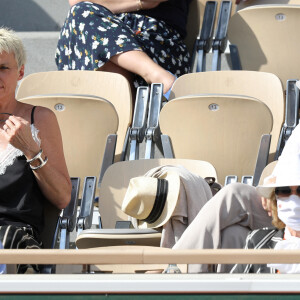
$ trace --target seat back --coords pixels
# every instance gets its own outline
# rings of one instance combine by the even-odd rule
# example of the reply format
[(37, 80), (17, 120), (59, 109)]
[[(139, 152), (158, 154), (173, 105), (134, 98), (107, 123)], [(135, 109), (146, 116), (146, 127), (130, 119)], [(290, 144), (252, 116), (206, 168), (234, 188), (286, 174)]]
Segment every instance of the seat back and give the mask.
[(203, 177), (213, 177), (217, 178), (216, 170), (214, 168), (210, 163), (204, 161), (200, 161), (184, 159), (146, 159), (141, 160), (118, 162), (109, 167), (104, 175), (101, 186), (99, 204), (99, 211), (101, 215), (102, 224), (103, 228), (115, 228), (115, 221), (128, 220), (128, 217), (121, 209), (122, 202), (128, 187), (129, 182), (131, 178), (144, 175), (149, 170), (155, 167), (165, 165), (182, 165), (190, 171)]
[(118, 126), (118, 116), (116, 111), (111, 103), (103, 99), (91, 97), (75, 96), (38, 96), (20, 99), (22, 101), (34, 105), (38, 105), (46, 107), (54, 111), (59, 123), (61, 131), (66, 162), (71, 177), (80, 177), (83, 183), (86, 176), (99, 176), (103, 158), (107, 136), (116, 133)]
[(274, 160), (277, 145), (282, 125), (284, 121), (284, 95), (282, 85), (278, 77), (270, 73), (249, 71), (219, 71), (215, 72), (207, 72), (186, 74), (177, 79), (172, 89), (170, 100), (172, 99), (188, 95), (212, 93), (217, 94), (231, 94), (244, 95), (258, 99), (266, 104), (272, 112), (273, 118), (273, 127), (271, 132), (272, 136), (269, 161)]
[(254, 98), (244, 96), (211, 94), (212, 95), (190, 96), (182, 97), (169, 102), (162, 108), (159, 121), (162, 133), (170, 137), (173, 148), (175, 158), (185, 158), (209, 161), (217, 169), (219, 182), (224, 185), (226, 175), (237, 175), (240, 180), (242, 176), (254, 174), (258, 152), (262, 135), (271, 133), (273, 120), (271, 111), (264, 103)]
[(296, 79), (300, 78), (300, 72), (299, 68), (300, 62), (299, 50), (300, 43), (299, 39), (292, 37), (294, 30), (300, 27), (300, 5), (258, 5), (250, 6), (237, 12), (230, 20), (228, 30), (228, 38), (231, 44), (237, 45), (242, 68), (244, 70), (248, 70), (269, 72), (277, 75), (285, 86), (288, 79)]
[(283, 4), (294, 4), (298, 5), (300, 4), (300, 0), (253, 0), (249, 1), (240, 1), (240, 3), (236, 6), (236, 10), (239, 10), (245, 8), (249, 6), (258, 5)]
[(114, 73), (95, 71), (51, 71), (31, 74), (23, 79), (18, 89), (16, 97), (19, 99), (31, 96), (51, 94), (92, 95), (100, 97), (105, 99), (112, 103), (116, 110), (119, 118), (118, 136), (118, 140), (116, 148), (116, 161), (120, 158), (124, 141), (128, 127), (131, 123), (132, 115), (132, 97), (129, 83), (122, 75)]

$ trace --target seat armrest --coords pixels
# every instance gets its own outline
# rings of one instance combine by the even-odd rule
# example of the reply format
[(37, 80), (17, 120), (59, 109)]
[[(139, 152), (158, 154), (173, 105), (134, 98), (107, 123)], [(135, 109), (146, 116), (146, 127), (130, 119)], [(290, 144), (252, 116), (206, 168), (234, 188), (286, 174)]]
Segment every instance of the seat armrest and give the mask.
[(98, 187), (100, 187), (103, 176), (108, 167), (112, 164), (113, 164), (114, 160), (116, 146), (117, 140), (117, 135), (115, 134), (111, 134), (107, 136), (107, 137), (105, 149), (102, 162), (101, 168), (99, 176)]
[(74, 230), (76, 222), (77, 210), (78, 202), (78, 198), (80, 182), (80, 178), (74, 177), (72, 177), (71, 180), (72, 187), (71, 194), (71, 199), (67, 207), (63, 210), (62, 214), (59, 218), (57, 231), (60, 232), (60, 244), (59, 248), (62, 249), (68, 249), (69, 247), (69, 237), (70, 233)]
[(146, 132), (145, 137), (146, 135), (146, 142), (145, 159), (149, 159), (154, 157), (154, 146), (156, 142), (160, 139), (159, 116), (162, 104), (163, 89), (163, 85), (160, 83), (154, 83), (151, 85), (150, 98), (149, 109), (148, 116)]
[(85, 229), (89, 229), (92, 225), (93, 213), (95, 194), (96, 186), (96, 177), (92, 176), (90, 177), (86, 177), (85, 179), (82, 196), (79, 214), (77, 220), (76, 228), (78, 233), (83, 230)]
[(232, 4), (231, 1), (222, 1), (219, 13), (216, 35), (212, 45), (213, 53), (212, 67), (212, 71), (215, 71), (220, 70), (221, 65), (221, 54), (224, 53), (227, 46), (227, 33), (228, 25), (230, 17)]

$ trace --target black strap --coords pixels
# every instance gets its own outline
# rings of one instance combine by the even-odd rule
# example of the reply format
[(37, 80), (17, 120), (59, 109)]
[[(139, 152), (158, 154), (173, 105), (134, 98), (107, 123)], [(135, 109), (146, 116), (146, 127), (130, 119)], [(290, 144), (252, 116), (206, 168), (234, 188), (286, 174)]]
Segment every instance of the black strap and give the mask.
[(157, 182), (157, 189), (155, 201), (152, 209), (148, 217), (142, 220), (150, 224), (154, 223), (160, 216), (162, 214), (165, 204), (167, 198), (168, 190), (168, 181), (164, 179), (158, 179)]
[(36, 108), (36, 107), (35, 105), (32, 109), (31, 114), (31, 124), (34, 124), (34, 112)]

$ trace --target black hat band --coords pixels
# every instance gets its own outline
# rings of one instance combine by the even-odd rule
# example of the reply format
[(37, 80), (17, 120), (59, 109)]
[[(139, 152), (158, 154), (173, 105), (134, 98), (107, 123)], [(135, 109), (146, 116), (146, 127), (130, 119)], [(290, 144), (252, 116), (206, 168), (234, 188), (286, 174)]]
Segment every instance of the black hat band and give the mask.
[(157, 189), (156, 196), (153, 207), (148, 217), (142, 220), (150, 224), (151, 224), (158, 220), (162, 213), (166, 202), (168, 191), (168, 181), (165, 179), (158, 179), (157, 182)]

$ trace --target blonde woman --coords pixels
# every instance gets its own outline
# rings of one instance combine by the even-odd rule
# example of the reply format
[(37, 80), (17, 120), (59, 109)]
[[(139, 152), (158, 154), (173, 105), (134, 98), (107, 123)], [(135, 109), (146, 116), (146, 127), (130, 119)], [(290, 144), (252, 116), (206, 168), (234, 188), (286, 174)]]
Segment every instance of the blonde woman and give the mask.
[[(38, 248), (42, 247), (39, 236), (44, 227), (43, 206), (45, 201), (51, 202), (60, 209), (66, 208), (71, 198), (71, 184), (64, 157), (60, 130), (54, 113), (46, 108), (34, 106), (19, 102), (15, 99), (15, 91), (18, 81), (24, 77), (25, 52), (21, 41), (13, 31), (0, 27), (0, 238), (5, 248)], [(18, 272), (22, 273), (26, 271), (27, 266), (20, 266)]]

